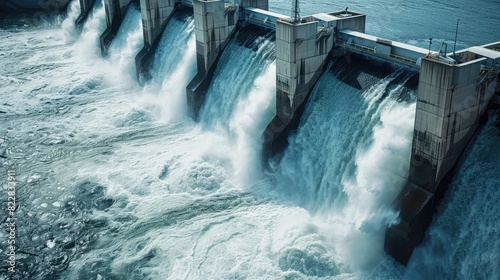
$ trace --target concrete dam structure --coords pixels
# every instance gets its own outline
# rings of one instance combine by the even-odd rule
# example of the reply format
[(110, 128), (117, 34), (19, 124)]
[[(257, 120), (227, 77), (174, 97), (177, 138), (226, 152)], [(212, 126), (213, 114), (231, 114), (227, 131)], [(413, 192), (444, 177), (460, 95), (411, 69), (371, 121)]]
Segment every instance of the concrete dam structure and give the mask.
[(283, 145), (286, 141), (290, 127), (297, 124), (301, 116), (301, 110), (311, 91), (324, 69), (325, 64), (329, 58), (333, 57), (339, 30), (353, 30), (364, 33), (366, 15), (351, 11), (342, 11), (330, 13), (321, 13), (299, 19), (291, 19), (283, 16), (276, 21), (276, 46), (277, 50), (276, 57), (276, 115), (264, 132), (264, 152), (267, 157), (282, 149)]
[(239, 26), (238, 23), (243, 19), (240, 19), (240, 11), (246, 7), (254, 7), (264, 9), (268, 9), (268, 4), (267, 0), (241, 0), (239, 6), (219, 0), (211, 1), (203, 1), (193, 0), (193, 6), (195, 22), (195, 27), (197, 66), (197, 74), (189, 84), (186, 89), (189, 109), (193, 118), (197, 119), (199, 111), (205, 100), (206, 92), (209, 85), (218, 62), (225, 48)]
[[(267, 0), (243, 0), (238, 4), (215, 0), (208, 1), (200, 0), (141, 0), (140, 5), (143, 23), (144, 47), (136, 57), (137, 77), (147, 79), (152, 58), (165, 27), (176, 9), (192, 8), (195, 24), (197, 73), (186, 89), (188, 106), (192, 116), (195, 120), (205, 100), (205, 96), (220, 57), (236, 30), (249, 24), (276, 31), (276, 114), (263, 133), (264, 151), (265, 158), (277, 153), (286, 145), (289, 131), (297, 126), (310, 92), (321, 75), (327, 62), (334, 57), (344, 57), (348, 60), (351, 53), (395, 63), (420, 72), (414, 133), (408, 182), (393, 203), (394, 210), (399, 212), (400, 223), (387, 228), (384, 249), (399, 262), (406, 264), (413, 250), (422, 240), (426, 230), (460, 156), (480, 125), (480, 119), (490, 103), (499, 99), (500, 42), (471, 48), (451, 54), (443, 50), (437, 53), (421, 48), (370, 35), (365, 33), (366, 15), (348, 10), (317, 14), (301, 17), (297, 13), (292, 17), (269, 12)], [(105, 0), (107, 24), (108, 28), (101, 38), (103, 54), (115, 34), (129, 0)]]
[(103, 2), (105, 7), (106, 19), (106, 24), (107, 28), (100, 37), (101, 52), (103, 56), (107, 56), (108, 49), (112, 41), (116, 35), (123, 19), (128, 6), (132, 1), (130, 0), (104, 0)]
[(149, 70), (150, 65), (160, 38), (163, 31), (170, 18), (176, 10), (188, 6), (192, 6), (191, 2), (185, 1), (183, 5), (182, 2), (173, 0), (161, 1), (141, 0), (140, 2), (142, 22), (143, 22), (143, 29), (144, 47), (135, 58), (137, 77), (139, 80), (143, 77), (148, 78)]
[(414, 249), (424, 238), (425, 230), (430, 223), (433, 211), (443, 196), (459, 158), (479, 127), (481, 118), (490, 104), (500, 92), (500, 42), (469, 48), (453, 54), (442, 53), (428, 56), (422, 59), (420, 72), (410, 168), (408, 182), (394, 202), (393, 207), (400, 212), (400, 222), (386, 229), (385, 250), (403, 264), (407, 263)]
[(88, 16), (94, 5), (96, 1), (94, 0), (79, 0), (80, 4), (80, 10), (81, 12), (78, 18), (76, 19), (75, 24), (76, 28), (80, 31), (83, 26), (83, 25), (88, 17)]
[[(392, 209), (399, 213), (399, 222), (386, 228), (384, 250), (400, 263), (407, 264), (415, 247), (420, 244), (431, 221), (435, 209), (444, 193), (462, 154), (471, 141), (480, 126), (487, 109), (493, 103), (500, 104), (500, 42), (477, 46), (449, 53), (444, 44), (442, 50), (437, 52), (371, 35), (365, 33), (366, 15), (360, 12), (347, 10), (318, 13), (306, 16), (300, 16), (297, 8), (291, 17), (268, 11), (268, 0), (241, 0), (237, 2), (229, 2), (222, 0), (104, 0), (106, 19), (106, 29), (100, 37), (101, 53), (105, 56), (112, 41), (115, 37), (129, 5), (139, 5), (141, 12), (144, 46), (135, 58), (137, 76), (139, 81), (147, 80), (154, 55), (165, 28), (176, 11), (186, 8), (193, 12), (195, 27), (197, 74), (186, 87), (188, 108), (192, 117), (197, 119), (216, 69), (218, 62), (226, 47), (240, 28), (250, 25), (275, 31), (276, 57), (276, 112), (262, 135), (264, 156), (267, 159), (278, 153), (287, 145), (289, 131), (297, 127), (311, 92), (332, 58), (345, 58), (348, 62), (352, 53), (403, 66), (419, 73), (417, 101), (408, 181), (392, 204)], [(77, 27), (82, 25), (95, 4), (96, 0), (80, 0), (81, 14), (76, 21)], [(68, 0), (60, 0), (67, 6)]]

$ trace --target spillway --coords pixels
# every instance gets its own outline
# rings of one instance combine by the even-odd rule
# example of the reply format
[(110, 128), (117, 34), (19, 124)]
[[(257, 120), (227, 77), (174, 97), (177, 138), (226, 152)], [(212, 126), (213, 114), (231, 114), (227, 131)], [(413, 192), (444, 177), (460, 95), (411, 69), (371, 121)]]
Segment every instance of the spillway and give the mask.
[(496, 146), (500, 139), (498, 131), (498, 114), (490, 114), (489, 120), (474, 141), (474, 145), (467, 150), (456, 177), (451, 184), (449, 194), (438, 209), (438, 214), (434, 219), (421, 246), (415, 250), (414, 255), (408, 265), (408, 270), (405, 274), (407, 279), (428, 279), (437, 277), (494, 279), (500, 274), (499, 267), (496, 265), (499, 245), (498, 234), (500, 223), (495, 213), (499, 213), (498, 197), (500, 196), (498, 167), (500, 163)]
[(194, 20), (190, 13), (179, 11), (174, 14), (166, 27), (160, 42), (152, 64), (151, 71), (152, 78), (150, 82), (146, 84), (142, 101), (145, 106), (153, 108), (156, 116), (165, 121), (178, 121), (184, 119), (187, 114), (187, 108), (185, 90), (181, 87), (187, 85), (192, 78), (196, 73), (196, 56), (194, 30)]
[(135, 72), (135, 63), (134, 59), (135, 56), (143, 46), (142, 35), (143, 35), (142, 26), (141, 14), (140, 10), (133, 5), (130, 5), (126, 12), (125, 16), (116, 36), (109, 47), (109, 59), (111, 63), (121, 71), (117, 73), (122, 78), (133, 81), (136, 75)]
[(216, 77), (210, 85), (207, 95), (207, 99), (204, 106), (201, 110), (200, 117), (201, 121), (211, 126), (227, 126), (230, 117), (237, 109), (236, 105), (239, 99), (246, 97), (254, 83), (255, 79), (272, 63), (274, 57), (275, 47), (274, 43), (271, 39), (271, 34), (263, 33), (260, 37), (251, 36), (249, 40), (245, 37), (252, 31), (246, 30), (242, 30), (235, 40), (231, 41), (223, 55), (220, 61), (221, 66), (217, 68), (215, 75)]
[[(272, 163), (270, 171), (261, 166), (262, 132), (275, 113), (276, 66), (273, 36), (262, 30), (252, 38), (246, 28), (235, 35), (220, 59), (198, 122), (187, 117), (185, 88), (196, 72), (196, 45), (192, 18), (187, 12), (174, 14), (163, 34), (152, 67), (152, 79), (142, 86), (135, 81), (134, 56), (143, 43), (140, 13), (131, 6), (106, 58), (100, 55), (99, 37), (106, 27), (104, 8), (98, 0), (79, 36), (70, 32), (76, 4), (73, 0), (66, 21), (50, 23), (0, 20), (0, 86), (3, 90), (0, 105), (0, 164), (15, 169), (19, 183), (18, 242), (23, 249), (18, 251), (20, 279), (369, 279), (498, 278), (498, 187), (498, 121), (494, 113), (466, 153), (461, 167), (423, 242), (405, 268), (383, 252), (383, 235), (386, 225), (395, 222), (396, 214), (388, 208), (407, 178), (416, 100), (415, 77), (413, 73), (369, 60), (360, 60), (348, 65), (337, 59), (329, 66), (313, 90), (298, 128), (292, 133), (281, 161)], [(2, 171), (0, 181), (6, 182), (6, 173)], [(3, 234), (0, 243), (7, 244)]]
[[(390, 203), (405, 182), (404, 170), (408, 167), (415, 105), (414, 100), (415, 91), (403, 86), (412, 74), (399, 70), (377, 77), (361, 72), (353, 84), (347, 84), (341, 81), (345, 71), (340, 66), (324, 74), (313, 91), (298, 130), (290, 139), (290, 145), (277, 169), (277, 188), (283, 197), (325, 219), (322, 230), (328, 232), (326, 239), (332, 242), (328, 250), (337, 266), (345, 265), (363, 268), (385, 256), (381, 244), (386, 224), (392, 222), (395, 216), (390, 209)], [(364, 88), (357, 81), (364, 78)]]

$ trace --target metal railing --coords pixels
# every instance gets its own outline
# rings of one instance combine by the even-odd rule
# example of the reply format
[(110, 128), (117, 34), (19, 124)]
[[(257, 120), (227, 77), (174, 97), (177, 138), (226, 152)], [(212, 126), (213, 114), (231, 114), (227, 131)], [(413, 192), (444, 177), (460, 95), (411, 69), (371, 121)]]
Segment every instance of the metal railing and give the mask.
[(358, 49), (366, 51), (372, 53), (376, 54), (376, 50), (373, 48), (366, 47), (366, 46), (353, 43), (349, 43), (341, 40), (342, 41), (338, 41), (345, 47), (343, 48), (349, 49), (351, 47), (355, 49)]
[(395, 59), (407, 62), (411, 64), (412, 64), (416, 65), (416, 61), (408, 58), (392, 54), (390, 54), (390, 58), (391, 57)]
[(265, 19), (263, 19), (256, 17), (251, 16), (253, 15), (248, 16), (249, 15), (245, 16), (245, 20), (249, 23), (259, 26), (268, 28), (275, 29), (275, 27), (276, 23), (269, 20), (268, 20), (267, 16)]
[(375, 48), (371, 48), (366, 46), (354, 43), (341, 40), (337, 40), (337, 45), (341, 45), (344, 49), (349, 50), (356, 50), (362, 52), (370, 53), (378, 56), (382, 58), (387, 58), (397, 62), (413, 66), (418, 66), (416, 60), (410, 59), (409, 58), (393, 54), (389, 54), (389, 56), (380, 54), (377, 54), (376, 50)]

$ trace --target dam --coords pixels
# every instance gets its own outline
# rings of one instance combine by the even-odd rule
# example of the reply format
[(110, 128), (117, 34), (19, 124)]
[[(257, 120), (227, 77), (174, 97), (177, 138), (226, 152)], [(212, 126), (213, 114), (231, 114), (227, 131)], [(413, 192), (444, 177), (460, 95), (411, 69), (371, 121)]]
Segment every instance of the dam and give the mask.
[[(238, 28), (249, 24), (276, 31), (276, 115), (263, 134), (266, 153), (271, 156), (279, 150), (280, 143), (286, 143), (287, 131), (301, 118), (301, 107), (305, 106), (310, 92), (329, 61), (335, 57), (344, 57), (348, 60), (351, 52), (397, 64), (419, 72), (419, 79), (416, 114), (408, 182), (392, 205), (400, 214), (400, 222), (388, 228), (386, 233), (385, 250), (398, 261), (406, 263), (415, 247), (420, 243), (432, 216), (433, 211), (446, 189), (446, 183), (461, 154), (480, 126), (481, 117), (490, 104), (499, 99), (499, 86), (500, 42), (493, 43), (451, 52), (444, 48), (438, 53), (365, 33), (366, 16), (360, 12), (347, 10), (319, 13), (307, 16), (296, 14), (292, 17), (269, 12), (267, 1), (242, 1), (238, 4), (221, 1), (170, 1), (140, 0), (139, 4), (144, 30), (144, 47), (136, 58), (137, 77), (147, 79), (151, 59), (163, 31), (173, 13), (178, 9), (192, 9), (195, 21), (197, 67), (198, 73), (185, 90), (192, 115), (195, 120), (205, 99), (206, 90), (214, 74), (220, 56)], [(107, 30), (101, 36), (102, 55), (106, 55), (107, 50), (116, 33), (125, 10), (131, 1), (105, 1)], [(78, 22), (83, 22), (94, 1), (81, 0), (82, 15)]]

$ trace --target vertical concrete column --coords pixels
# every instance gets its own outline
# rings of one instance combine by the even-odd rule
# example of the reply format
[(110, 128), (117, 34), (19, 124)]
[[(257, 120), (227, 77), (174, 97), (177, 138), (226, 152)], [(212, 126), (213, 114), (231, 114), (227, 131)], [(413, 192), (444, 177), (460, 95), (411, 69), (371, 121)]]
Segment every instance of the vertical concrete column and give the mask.
[(205, 98), (205, 94), (220, 56), (235, 30), (238, 19), (238, 13), (236, 13), (236, 7), (232, 6), (225, 6), (223, 0), (208, 0), (210, 1), (193, 0), (193, 7), (195, 22), (195, 30), (198, 72), (196, 76), (187, 87), (187, 91), (188, 105), (192, 113), (192, 116), (196, 118)]
[(116, 35), (125, 13), (127, 6), (130, 4), (131, 0), (104, 0), (106, 19), (107, 28), (100, 37), (101, 52), (103, 56), (107, 55), (108, 48), (111, 42)]
[[(210, 1), (205, 1), (193, 0), (193, 7), (195, 22), (195, 29), (196, 43), (197, 57), (198, 73), (205, 75), (207, 74), (214, 63), (223, 46), (224, 43), (231, 31), (225, 17), (224, 1), (220, 0)], [(232, 27), (234, 29), (234, 23)]]
[(484, 58), (471, 61), (457, 65), (451, 65), (432, 59), (426, 58), (422, 60), (420, 73), (410, 169), (408, 182), (393, 203), (393, 208), (399, 212), (399, 223), (389, 227), (386, 231), (384, 248), (386, 252), (403, 264), (407, 263), (415, 247), (423, 240), (426, 230), (432, 219), (432, 214), (437, 204), (443, 195), (451, 178), (452, 171), (456, 165), (457, 161), (476, 131), (480, 123), (480, 119), (495, 91), (496, 79), (488, 76), (485, 72), (481, 72), (481, 62)]
[(494, 92), (490, 84), (479, 84), (482, 58), (458, 65), (451, 65), (430, 59), (423, 59), (421, 65), (412, 149), (412, 162), (409, 180), (413, 183), (432, 193), (436, 192), (441, 181), (454, 166), (459, 156), (475, 132), (479, 124), (479, 118), (485, 110)]
[(141, 76), (149, 79), (149, 67), (157, 46), (159, 40), (164, 29), (174, 12), (176, 1), (174, 0), (140, 0), (140, 5), (143, 28), (144, 47), (135, 58), (137, 74), (139, 81)]
[(76, 19), (75, 24), (77, 29), (81, 30), (89, 14), (92, 9), (95, 2), (95, 0), (80, 0), (80, 8), (81, 12), (78, 18)]
[[(298, 109), (303, 105), (315, 83), (322, 73), (327, 57), (333, 46), (333, 36), (330, 35), (324, 36), (318, 32), (318, 21), (294, 24), (286, 21), (278, 20), (276, 24), (276, 105), (276, 116), (263, 134), (266, 152), (274, 153), (275, 149), (273, 147), (274, 143), (288, 125), (300, 119), (301, 111), (297, 113)], [(286, 133), (282, 136), (286, 138)]]
[(140, 3), (142, 20), (143, 22), (144, 42), (146, 46), (151, 46), (155, 40), (159, 37), (168, 21), (173, 13), (175, 9), (175, 0), (141, 0)]
[(268, 5), (269, 0), (241, 0), (240, 3), (241, 7), (246, 8), (250, 7), (264, 10), (268, 10), (269, 4)]

